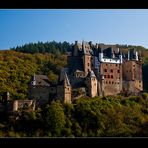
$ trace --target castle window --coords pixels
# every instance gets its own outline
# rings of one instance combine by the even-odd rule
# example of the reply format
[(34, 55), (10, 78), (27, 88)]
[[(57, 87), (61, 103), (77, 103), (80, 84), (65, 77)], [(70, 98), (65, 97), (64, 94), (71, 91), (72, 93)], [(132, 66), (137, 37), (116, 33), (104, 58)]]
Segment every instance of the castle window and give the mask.
[(96, 83), (94, 83), (94, 86), (96, 86)]
[(107, 67), (107, 64), (106, 65)]
[(113, 69), (109, 70), (112, 72), (110, 73), (113, 73)]
[(120, 73), (120, 70), (116, 71), (119, 73)]
[(104, 69), (104, 72), (107, 72), (107, 69)]
[(110, 78), (110, 75), (108, 75), (108, 78)]
[(113, 80), (112, 83), (113, 84), (114, 84)]
[(106, 78), (106, 75), (104, 75), (104, 78)]
[(107, 84), (108, 84), (107, 80), (106, 83)]
[(132, 66), (135, 67), (135, 65)]
[(109, 83), (110, 84), (111, 84), (110, 80)]
[(89, 67), (89, 62), (88, 65)]
[(117, 64), (116, 65), (117, 67)]
[(119, 85), (119, 82), (118, 83)]
[(112, 80), (113, 79), (113, 75), (111, 75)]

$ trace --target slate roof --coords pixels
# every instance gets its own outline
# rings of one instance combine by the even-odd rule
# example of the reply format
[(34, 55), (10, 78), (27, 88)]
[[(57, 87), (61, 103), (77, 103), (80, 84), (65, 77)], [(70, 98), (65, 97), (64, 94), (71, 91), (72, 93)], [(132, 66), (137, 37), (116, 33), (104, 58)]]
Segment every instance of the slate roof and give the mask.
[(33, 79), (34, 79), (36, 83), (35, 86), (50, 86), (49, 78), (45, 75), (34, 75)]

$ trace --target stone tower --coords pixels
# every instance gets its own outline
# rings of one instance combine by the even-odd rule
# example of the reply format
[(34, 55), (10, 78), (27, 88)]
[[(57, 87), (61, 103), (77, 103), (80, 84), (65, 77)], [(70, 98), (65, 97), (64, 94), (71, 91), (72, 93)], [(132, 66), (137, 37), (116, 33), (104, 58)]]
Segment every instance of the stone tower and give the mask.
[(128, 59), (124, 61), (123, 66), (122, 64), (123, 70), (123, 91), (136, 94), (143, 90), (142, 73), (142, 63), (140, 57), (138, 56), (138, 52), (134, 49), (132, 49), (128, 51)]
[(64, 81), (64, 102), (67, 103), (71, 103), (71, 86), (67, 75), (65, 72)]
[(91, 58), (90, 51), (90, 47), (89, 43), (83, 41), (82, 45), (83, 53), (84, 53), (83, 58), (83, 65), (85, 73), (86, 76), (88, 73), (91, 69)]
[(90, 97), (94, 97), (98, 95), (97, 90), (97, 79), (93, 71), (91, 70), (88, 74), (88, 76), (86, 78), (86, 83), (88, 90), (88, 94)]
[(63, 68), (60, 75), (58, 84), (57, 89), (57, 99), (60, 99), (62, 102), (67, 103), (71, 103), (71, 85), (68, 77), (66, 71), (67, 70)]

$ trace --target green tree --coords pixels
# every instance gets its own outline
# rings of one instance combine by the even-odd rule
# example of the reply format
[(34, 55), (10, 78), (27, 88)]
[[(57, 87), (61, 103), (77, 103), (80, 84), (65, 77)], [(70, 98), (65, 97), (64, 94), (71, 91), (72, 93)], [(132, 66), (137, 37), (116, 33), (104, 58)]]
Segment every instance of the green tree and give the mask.
[(65, 120), (64, 110), (62, 105), (61, 103), (57, 101), (58, 102), (52, 102), (50, 106), (49, 104), (46, 108), (45, 113), (44, 119), (45, 117), (45, 127), (51, 132), (52, 136), (58, 137), (56, 136), (62, 136), (61, 134), (62, 130), (65, 126), (66, 121)]

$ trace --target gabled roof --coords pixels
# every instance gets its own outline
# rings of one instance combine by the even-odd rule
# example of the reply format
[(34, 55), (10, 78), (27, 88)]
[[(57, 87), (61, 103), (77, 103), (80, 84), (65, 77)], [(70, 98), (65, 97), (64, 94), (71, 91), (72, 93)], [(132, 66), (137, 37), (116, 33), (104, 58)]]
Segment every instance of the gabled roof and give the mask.
[(49, 78), (45, 75), (35, 75), (34, 74), (33, 79), (35, 82), (35, 86), (50, 86)]
[(90, 46), (88, 42), (83, 41), (82, 44), (82, 46), (84, 54), (90, 55)]

